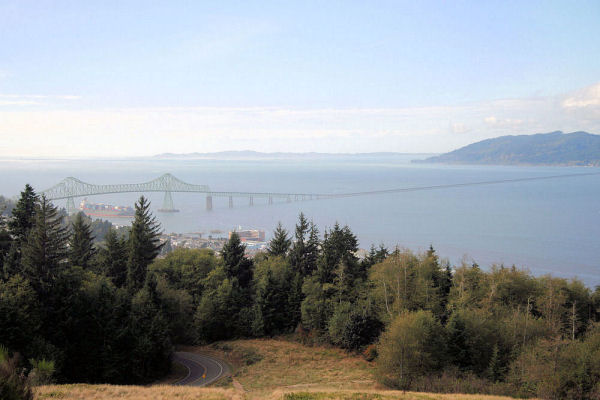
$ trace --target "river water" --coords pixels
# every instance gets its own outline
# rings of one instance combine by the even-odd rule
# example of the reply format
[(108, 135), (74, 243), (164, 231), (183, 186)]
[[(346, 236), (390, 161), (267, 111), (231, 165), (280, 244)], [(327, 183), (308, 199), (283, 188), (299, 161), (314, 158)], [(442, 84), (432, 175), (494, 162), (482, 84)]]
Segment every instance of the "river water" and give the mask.
[[(358, 237), (362, 248), (379, 243), (422, 251), (433, 245), (441, 256), (458, 265), (462, 260), (475, 261), (486, 268), (494, 263), (524, 267), (537, 275), (549, 273), (564, 277), (578, 277), (591, 287), (600, 283), (600, 176), (587, 176), (560, 179), (514, 182), (496, 185), (462, 187), (314, 201), (268, 204), (266, 200), (255, 199), (252, 208), (247, 199), (235, 199), (235, 207), (229, 210), (227, 198), (213, 198), (213, 211), (205, 210), (205, 196), (191, 193), (173, 193), (174, 204), (180, 213), (156, 214), (166, 232), (208, 232), (215, 230), (227, 231), (237, 227), (265, 229), (268, 238), (279, 220), (291, 231), (301, 210), (323, 230), (337, 222), (348, 225)], [(536, 177), (566, 174), (600, 172), (600, 168), (562, 167), (459, 166), (413, 164), (409, 161), (421, 156), (352, 157), (276, 160), (0, 160), (0, 194), (15, 197), (27, 182), (39, 191), (48, 188), (69, 175), (90, 183), (98, 184), (146, 182), (168, 172), (189, 183), (209, 185), (213, 191), (282, 192), (303, 193), (340, 193)], [(126, 193), (90, 197), (89, 201), (131, 206), (140, 194)], [(164, 194), (148, 192), (154, 210), (161, 207)], [(118, 219), (115, 223), (126, 224), (128, 220)], [(65, 201), (56, 201), (63, 207)]]

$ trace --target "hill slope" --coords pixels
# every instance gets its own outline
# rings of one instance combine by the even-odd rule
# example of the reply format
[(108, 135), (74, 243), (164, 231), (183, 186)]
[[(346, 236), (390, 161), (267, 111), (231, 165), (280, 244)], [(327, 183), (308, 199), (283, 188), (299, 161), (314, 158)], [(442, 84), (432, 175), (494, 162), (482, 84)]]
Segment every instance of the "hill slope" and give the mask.
[(600, 135), (595, 135), (585, 132), (577, 132), (566, 134), (559, 131), (553, 133), (513, 136), (505, 136), (477, 142), (448, 153), (428, 158), (416, 162), (436, 163), (485, 164), (502, 164), (517, 165), (521, 164), (536, 165), (565, 165), (600, 166)]

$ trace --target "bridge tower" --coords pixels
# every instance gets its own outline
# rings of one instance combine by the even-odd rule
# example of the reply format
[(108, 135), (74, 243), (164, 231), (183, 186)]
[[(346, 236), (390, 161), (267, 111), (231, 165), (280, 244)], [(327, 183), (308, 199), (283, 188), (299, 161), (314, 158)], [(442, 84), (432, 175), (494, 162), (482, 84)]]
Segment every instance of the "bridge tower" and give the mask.
[(77, 208), (75, 207), (74, 198), (75, 197), (68, 197), (67, 200), (66, 206), (66, 210), (69, 215), (75, 214), (77, 212)]
[(165, 191), (162, 208), (158, 209), (159, 212), (177, 212), (180, 210), (175, 209), (173, 205), (173, 201), (172, 196), (170, 191)]

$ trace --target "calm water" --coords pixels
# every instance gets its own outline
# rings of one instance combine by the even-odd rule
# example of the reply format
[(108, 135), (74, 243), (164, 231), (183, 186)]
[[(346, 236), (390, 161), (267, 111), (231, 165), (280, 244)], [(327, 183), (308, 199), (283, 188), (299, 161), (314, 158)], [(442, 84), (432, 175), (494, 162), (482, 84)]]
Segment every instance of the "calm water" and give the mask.
[[(252, 208), (246, 199), (235, 199), (235, 209), (228, 209), (227, 199), (213, 199), (214, 207), (210, 212), (205, 210), (205, 199), (202, 195), (174, 193), (173, 198), (179, 214), (157, 214), (165, 230), (171, 232), (207, 232), (214, 229), (226, 231), (238, 226), (265, 229), (269, 234), (279, 220), (291, 230), (301, 210), (322, 229), (338, 222), (349, 225), (359, 238), (361, 247), (368, 248), (371, 243), (405, 247), (421, 252), (432, 243), (440, 255), (457, 264), (465, 257), (487, 267), (495, 262), (526, 267), (534, 273), (570, 277), (577, 276), (590, 286), (600, 283), (600, 176), (583, 176), (573, 178), (512, 183), (371, 196), (267, 205), (265, 200), (256, 199)], [(189, 183), (206, 184), (216, 191), (299, 192), (338, 193), (405, 187), (592, 172), (600, 169), (556, 167), (447, 166), (410, 164), (412, 156), (379, 159), (220, 161), (211, 160), (93, 161), (16, 161), (0, 160), (0, 194), (15, 196), (27, 182), (40, 191), (51, 186), (67, 176), (73, 176), (90, 183), (135, 183), (147, 181), (168, 172)], [(140, 194), (92, 196), (91, 201), (123, 205), (132, 204)], [(154, 209), (161, 208), (163, 194), (149, 193)]]

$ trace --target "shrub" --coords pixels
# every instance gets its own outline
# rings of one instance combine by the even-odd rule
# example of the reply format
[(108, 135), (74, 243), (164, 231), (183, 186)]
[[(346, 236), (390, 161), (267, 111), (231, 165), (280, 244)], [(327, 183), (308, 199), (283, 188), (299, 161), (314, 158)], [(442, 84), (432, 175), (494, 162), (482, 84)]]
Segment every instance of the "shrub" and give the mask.
[(380, 379), (387, 385), (405, 390), (410, 388), (413, 381), (417, 376), (438, 371), (443, 365), (443, 357), (445, 350), (444, 331), (438, 320), (428, 311), (420, 311), (416, 312), (406, 312), (397, 317), (383, 334), (378, 349), (379, 354), (377, 361)]
[(377, 347), (375, 344), (370, 344), (372, 345), (367, 346), (363, 352), (363, 354), (364, 358), (368, 361), (374, 361), (377, 357), (378, 356)]
[(18, 368), (18, 363), (19, 359), (18, 355), (10, 357), (6, 348), (0, 345), (0, 399), (5, 400), (33, 400), (33, 395), (31, 389), (28, 384), (27, 380), (23, 373)]
[(29, 361), (32, 367), (31, 371), (29, 373), (28, 378), (29, 382), (32, 386), (36, 386), (49, 384), (53, 382), (52, 378), (55, 371), (55, 365), (54, 361), (45, 360), (45, 359), (40, 360), (30, 359)]

